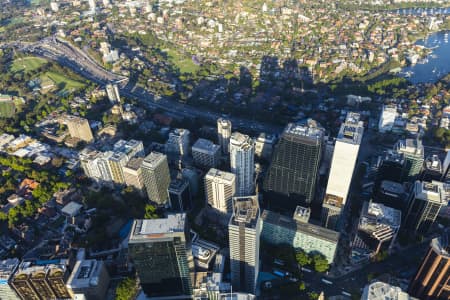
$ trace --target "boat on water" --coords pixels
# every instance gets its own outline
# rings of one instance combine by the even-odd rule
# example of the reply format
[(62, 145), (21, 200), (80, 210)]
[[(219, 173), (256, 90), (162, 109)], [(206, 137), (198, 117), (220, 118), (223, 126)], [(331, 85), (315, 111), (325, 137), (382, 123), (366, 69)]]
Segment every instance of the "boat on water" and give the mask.
[(404, 71), (404, 76), (405, 78), (409, 78), (415, 73), (412, 71), (407, 71), (405, 73)]

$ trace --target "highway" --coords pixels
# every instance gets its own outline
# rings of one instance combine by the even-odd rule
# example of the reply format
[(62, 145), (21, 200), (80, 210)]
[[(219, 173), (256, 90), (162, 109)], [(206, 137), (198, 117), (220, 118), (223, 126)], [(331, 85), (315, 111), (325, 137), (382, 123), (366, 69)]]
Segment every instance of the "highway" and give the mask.
[[(33, 54), (56, 62), (73, 70), (82, 76), (100, 85), (106, 85), (107, 83), (114, 82), (118, 84), (121, 95), (129, 98), (138, 100), (142, 105), (148, 109), (161, 109), (176, 115), (188, 118), (197, 118), (214, 124), (221, 115), (218, 113), (209, 111), (205, 109), (193, 107), (185, 104), (163, 98), (156, 100), (153, 94), (142, 88), (136, 86), (129, 82), (128, 78), (124, 76), (110, 72), (101, 66), (93, 59), (83, 51), (64, 41), (53, 37), (44, 39), (36, 43), (16, 43), (8, 45), (2, 47), (13, 46), (20, 51)], [(266, 124), (244, 118), (229, 116), (234, 128), (240, 129), (245, 131), (260, 132), (265, 132), (271, 134), (278, 134), (284, 129), (280, 126)]]

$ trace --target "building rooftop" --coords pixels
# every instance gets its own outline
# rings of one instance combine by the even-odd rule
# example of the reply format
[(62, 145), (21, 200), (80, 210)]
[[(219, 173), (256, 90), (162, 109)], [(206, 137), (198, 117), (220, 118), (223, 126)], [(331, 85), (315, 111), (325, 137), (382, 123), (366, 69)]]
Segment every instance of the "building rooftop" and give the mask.
[(11, 258), (4, 260), (0, 261), (0, 285), (2, 284), (6, 284), (8, 281), (10, 277), (15, 271), (19, 265), (21, 261), (17, 258)]
[(389, 194), (393, 196), (397, 196), (404, 193), (405, 191), (404, 187), (402, 184), (395, 182), (387, 180), (383, 180), (381, 183), (381, 191), (385, 194)]
[(264, 210), (262, 213), (261, 218), (263, 222), (267, 222), (276, 225), (291, 229), (314, 237), (320, 239), (332, 242), (338, 242), (339, 238), (339, 233), (335, 231), (323, 227), (308, 223), (299, 222), (293, 219), (272, 211)]
[(223, 171), (213, 168), (211, 168), (206, 175), (206, 177), (212, 177), (219, 178), (223, 180), (231, 182), (231, 181), (235, 180), (235, 175), (232, 173), (227, 172)]
[(166, 155), (163, 154), (158, 152), (151, 152), (150, 154), (146, 156), (143, 162), (143, 166), (152, 169), (156, 168), (160, 163), (166, 159)]
[(151, 219), (143, 219), (135, 220), (132, 229), (132, 234), (129, 240), (148, 239), (157, 239), (161, 238), (168, 237), (173, 233), (180, 232), (185, 232), (186, 213), (178, 213), (176, 214), (169, 214), (167, 218)]
[(189, 184), (187, 180), (180, 179), (176, 179), (171, 181), (169, 186), (169, 190), (175, 192), (182, 192), (186, 187)]
[(257, 139), (258, 142), (269, 143), (270, 143), (274, 144), (276, 140), (276, 137), (277, 136), (264, 133), (260, 133)]
[(218, 125), (220, 125), (222, 128), (229, 127), (231, 128), (231, 121), (227, 119), (223, 118), (219, 118), (217, 121)]
[(310, 218), (311, 210), (312, 209), (300, 206), (297, 206), (293, 216), (294, 219), (301, 222), (308, 223)]
[(81, 209), (84, 206), (76, 202), (72, 201), (62, 208), (61, 212), (64, 214), (69, 216), (72, 217), (78, 214)]
[(415, 184), (415, 196), (416, 198), (437, 203), (442, 205), (446, 205), (445, 201), (446, 197), (445, 198), (444, 192), (443, 183), (435, 181), (430, 182), (426, 182), (416, 181)]
[(192, 147), (192, 150), (202, 151), (215, 152), (220, 151), (220, 146), (215, 144), (211, 141), (206, 139), (199, 138), (194, 144)]
[(254, 143), (252, 139), (247, 135), (237, 132), (233, 132), (230, 139), (230, 144), (236, 147), (240, 147), (242, 149), (246, 150), (252, 148)]
[(341, 126), (337, 138), (338, 141), (357, 145), (361, 144), (363, 134), (364, 130), (364, 125), (362, 121), (360, 121), (360, 116), (358, 113), (350, 112), (347, 115), (345, 122)]
[(386, 161), (395, 162), (403, 165), (404, 163), (404, 154), (396, 151), (388, 150), (390, 151), (386, 151), (384, 154), (383, 160)]
[(424, 149), (422, 143), (419, 139), (407, 139), (405, 140), (399, 140), (395, 146), (395, 150), (396, 150), (405, 154), (406, 155), (411, 155), (424, 158)]
[(425, 165), (426, 169), (442, 173), (442, 165), (441, 161), (437, 155), (430, 155), (432, 156), (428, 156), (425, 161)]
[(257, 196), (246, 196), (242, 197), (232, 197), (233, 205), (233, 214), (229, 222), (234, 225), (238, 225), (244, 222), (246, 227), (253, 228), (256, 226), (257, 221), (259, 217), (259, 206)]
[(141, 167), (144, 160), (144, 158), (140, 157), (133, 157), (135, 158), (131, 158), (126, 165), (126, 168), (131, 169), (136, 171)]
[(441, 255), (450, 259), (450, 232), (445, 232), (444, 234), (437, 238), (432, 239), (431, 243), (431, 247), (435, 250), (435, 252)]
[(318, 125), (317, 123), (313, 122), (309, 122), (308, 124), (304, 125), (292, 123), (289, 123), (286, 127), (283, 133), (283, 135), (287, 135), (296, 136), (306, 137), (318, 139), (322, 139), (323, 137), (324, 132), (323, 128)]
[(384, 205), (379, 203), (369, 202), (366, 210), (362, 210), (364, 214), (376, 217), (377, 223), (381, 223), (389, 225), (393, 227), (399, 227), (401, 223), (401, 211)]
[(94, 259), (87, 260), (79, 260), (77, 261), (71, 274), (67, 281), (67, 286), (72, 289), (79, 289), (88, 288), (93, 286), (97, 286), (99, 283), (99, 277), (102, 270), (103, 263), (102, 261), (98, 261)]
[(413, 299), (407, 293), (402, 291), (400, 287), (392, 286), (386, 283), (377, 281), (378, 282), (373, 282), (367, 285), (364, 290), (363, 295), (361, 299), (364, 300), (406, 300)]

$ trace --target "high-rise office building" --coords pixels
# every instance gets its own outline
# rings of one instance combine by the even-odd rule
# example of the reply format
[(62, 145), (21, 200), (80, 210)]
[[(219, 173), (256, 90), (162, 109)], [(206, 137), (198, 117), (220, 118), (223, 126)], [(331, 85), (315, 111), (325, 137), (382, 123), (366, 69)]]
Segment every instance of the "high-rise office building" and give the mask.
[(259, 245), (261, 228), (260, 219), (260, 211), (257, 196), (247, 196), (243, 197), (233, 197), (233, 213), (228, 226), (229, 234), (230, 257), (231, 275), (231, 282), (234, 290), (243, 291), (250, 293), (254, 293), (256, 288), (256, 283), (259, 270)]
[(405, 159), (405, 168), (403, 172), (403, 181), (411, 181), (415, 180), (420, 173), (422, 169), (424, 160), (424, 149), (422, 143), (419, 139), (408, 139), (404, 140), (399, 140), (394, 147), (396, 151), (403, 154)]
[(230, 141), (230, 159), (231, 171), (236, 177), (236, 195), (241, 196), (245, 196), (252, 195), (254, 191), (254, 173), (255, 169), (254, 160), (254, 141), (247, 135), (242, 134), (238, 132), (234, 132), (231, 136)]
[(170, 176), (168, 164), (166, 155), (156, 152), (152, 152), (145, 158), (142, 164), (142, 176), (149, 200), (158, 204), (159, 205), (165, 205), (168, 199), (168, 195), (167, 191), (170, 184)]
[(179, 157), (183, 157), (188, 155), (189, 151), (190, 135), (190, 131), (186, 129), (178, 128), (169, 133), (169, 137), (165, 145), (165, 150), (167, 155), (171, 155)]
[(106, 87), (106, 91), (108, 98), (111, 103), (116, 104), (121, 102), (119, 90), (117, 84), (107, 84)]
[(229, 152), (230, 139), (231, 135), (232, 127), (231, 121), (223, 118), (219, 118), (217, 121), (217, 125), (218, 141), (224, 155), (228, 154)]
[(187, 180), (181, 179), (176, 179), (171, 181), (168, 189), (169, 199), (171, 209), (175, 211), (180, 212), (186, 211), (192, 208), (192, 197), (190, 192), (189, 183)]
[(430, 247), (421, 264), (417, 272), (411, 282), (408, 291), (411, 295), (422, 300), (450, 300), (450, 235), (447, 231), (441, 237), (433, 239), (430, 244)]
[(66, 261), (62, 260), (58, 263), (55, 263), (43, 265), (34, 265), (30, 262), (22, 262), (11, 280), (11, 284), (22, 299), (38, 300), (51, 299), (70, 299), (71, 297), (65, 283), (69, 275), (69, 271), (66, 264)]
[(416, 181), (414, 187), (405, 221), (406, 228), (414, 232), (418, 232), (423, 234), (427, 233), (435, 221), (441, 208), (447, 204), (445, 193), (442, 183), (434, 181), (430, 183), (428, 182), (424, 182)]
[(346, 203), (360, 147), (364, 130), (364, 126), (359, 114), (350, 112), (347, 116), (345, 121), (342, 125), (338, 134), (335, 145), (331, 163), (331, 167), (323, 205), (325, 207), (322, 212), (323, 223), (329, 228), (334, 229), (337, 221), (330, 222), (331, 218), (328, 218), (328, 212), (333, 216), (341, 215), (339, 210), (342, 210)]
[(352, 247), (366, 250), (372, 254), (370, 255), (375, 255), (382, 250), (391, 250), (394, 243), (401, 224), (401, 211), (378, 203), (370, 202), (365, 201), (363, 205), (358, 225), (358, 228), (352, 243)]
[(97, 160), (97, 167), (101, 176), (100, 177), (101, 181), (106, 182), (112, 182), (113, 180), (113, 176), (111, 171), (109, 162), (110, 158), (115, 154), (111, 151), (101, 152)]
[(273, 210), (281, 210), (288, 211), (292, 213), (297, 205), (305, 204), (309, 204), (313, 201), (315, 193), (323, 145), (323, 130), (314, 120), (309, 120), (306, 125), (288, 124), (284, 131), (278, 144), (276, 145), (270, 166), (264, 182), (264, 190), (268, 193), (269, 207)]
[(215, 144), (208, 140), (200, 138), (195, 143), (192, 147), (192, 155), (194, 160), (194, 164), (200, 168), (208, 169), (217, 167), (220, 163), (220, 146)]
[(17, 294), (10, 284), (12, 278), (14, 273), (18, 267), (20, 263), (19, 259), (15, 258), (12, 258), (0, 261), (0, 299), (5, 300), (21, 300)]
[(65, 120), (71, 137), (77, 138), (81, 140), (86, 142), (90, 142), (94, 140), (94, 139), (88, 120), (80, 117), (74, 116), (66, 116)]
[(204, 180), (205, 182), (205, 196), (209, 205), (214, 208), (223, 213), (228, 214), (232, 214), (232, 197), (234, 196), (236, 189), (236, 180), (234, 174), (222, 171), (212, 168), (206, 175)]
[(391, 131), (394, 125), (395, 120), (397, 115), (397, 107), (394, 105), (383, 105), (378, 127), (379, 131), (382, 133), (389, 131)]
[(137, 220), (134, 221), (128, 243), (129, 251), (129, 255), (133, 262), (137, 272), (144, 293), (149, 297), (161, 297), (157, 299), (183, 299), (182, 296), (189, 297), (193, 292), (192, 288), (194, 276), (194, 261), (192, 253), (192, 248), (189, 229), (187, 222), (186, 214), (173, 214), (161, 219)]
[(258, 137), (255, 142), (255, 155), (260, 158), (262, 158), (268, 160), (271, 158), (273, 150), (276, 140), (276, 136), (274, 135), (270, 135), (263, 133), (261, 133)]
[(72, 299), (78, 299), (74, 295), (83, 295), (86, 300), (90, 300), (105, 299), (110, 279), (108, 272), (103, 261), (92, 259), (80, 259), (75, 264), (73, 270), (66, 283), (67, 288), (71, 295)]
[(374, 194), (374, 202), (383, 204), (389, 207), (402, 211), (403, 214), (406, 215), (408, 208), (409, 193), (410, 191), (405, 188), (405, 185), (395, 182), (387, 180), (382, 180), (380, 186)]
[(112, 179), (115, 183), (122, 184), (124, 183), (123, 167), (127, 164), (128, 160), (128, 158), (126, 154), (122, 152), (114, 152), (112, 156), (110, 156), (108, 160), (109, 168), (111, 175)]
[(123, 168), (123, 174), (125, 183), (127, 186), (131, 186), (141, 193), (143, 193), (145, 189), (143, 179), (141, 166), (142, 166), (144, 158), (140, 157), (134, 157), (136, 158), (131, 158), (128, 162)]
[(102, 176), (98, 167), (98, 160), (101, 154), (102, 153), (98, 151), (87, 147), (80, 151), (79, 154), (80, 164), (83, 170), (85, 175), (90, 178), (97, 180), (100, 180)]
[(398, 183), (403, 183), (403, 171), (405, 168), (405, 162), (404, 155), (396, 151), (386, 151), (383, 155), (378, 158), (377, 167), (377, 173), (374, 185), (374, 193), (376, 193), (380, 187), (383, 180), (387, 180)]
[(287, 244), (296, 249), (301, 249), (308, 253), (320, 253), (326, 257), (329, 264), (333, 263), (336, 253), (337, 247), (339, 240), (339, 233), (320, 226), (308, 223), (309, 215), (308, 209), (298, 206), (294, 214), (293, 218), (274, 212), (268, 210), (264, 210), (261, 215), (262, 228), (261, 239), (268, 243), (276, 245)]
[(124, 153), (130, 160), (133, 157), (144, 157), (145, 154), (144, 151), (143, 143), (144, 142), (132, 139), (130, 140), (124, 141), (126, 140), (120, 140), (114, 144), (113, 149), (114, 152), (120, 152)]

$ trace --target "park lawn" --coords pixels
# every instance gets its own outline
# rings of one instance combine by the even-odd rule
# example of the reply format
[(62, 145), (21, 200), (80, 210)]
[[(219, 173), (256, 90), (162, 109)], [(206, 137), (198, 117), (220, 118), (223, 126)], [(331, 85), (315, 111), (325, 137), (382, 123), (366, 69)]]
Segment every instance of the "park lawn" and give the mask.
[(0, 102), (0, 118), (2, 117), (9, 118), (14, 116), (15, 110), (15, 106), (13, 102)]
[(44, 81), (45, 79), (49, 79), (54, 82), (54, 83), (58, 90), (62, 92), (69, 92), (73, 90), (79, 89), (84, 87), (86, 85), (83, 83), (78, 81), (72, 80), (59, 73), (55, 73), (55, 72), (50, 71), (41, 75), (41, 81)]
[(15, 59), (12, 64), (10, 70), (15, 73), (17, 72), (26, 71), (32, 71), (47, 63), (47, 60), (46, 60), (42, 58), (31, 56), (26, 56), (28, 57), (19, 58)]
[(181, 55), (175, 51), (170, 49), (165, 49), (164, 51), (168, 54), (170, 61), (178, 67), (181, 73), (192, 73), (196, 72), (199, 68), (199, 66), (194, 63), (191, 58), (186, 58)]

